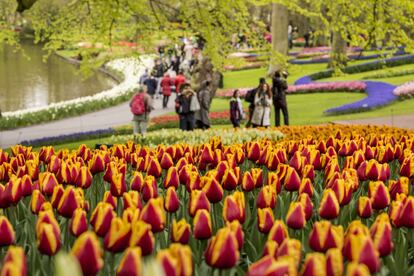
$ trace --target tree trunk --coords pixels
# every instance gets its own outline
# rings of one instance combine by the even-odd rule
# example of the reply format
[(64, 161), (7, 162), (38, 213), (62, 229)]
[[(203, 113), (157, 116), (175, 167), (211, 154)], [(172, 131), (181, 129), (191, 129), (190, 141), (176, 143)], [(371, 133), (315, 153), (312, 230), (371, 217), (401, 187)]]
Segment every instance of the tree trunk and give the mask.
[(338, 68), (340, 69), (347, 65), (347, 57), (346, 53), (347, 49), (347, 44), (346, 42), (339, 31), (334, 31), (333, 34), (332, 43), (331, 60), (329, 66), (331, 68)]
[[(286, 7), (280, 4), (272, 3), (272, 24), (271, 28), (272, 36), (272, 50), (276, 53), (284, 55), (288, 55), (288, 11)], [(275, 71), (281, 69), (284, 65), (276, 62), (273, 64), (271, 64), (271, 71)]]

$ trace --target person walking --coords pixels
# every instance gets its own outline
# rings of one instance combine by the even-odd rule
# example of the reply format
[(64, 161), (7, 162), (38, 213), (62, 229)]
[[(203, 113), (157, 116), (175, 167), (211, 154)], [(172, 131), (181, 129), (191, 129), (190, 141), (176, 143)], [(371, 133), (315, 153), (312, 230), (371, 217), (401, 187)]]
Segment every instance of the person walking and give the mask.
[(157, 82), (157, 85), (155, 93), (156, 99), (158, 96), (159, 93), (160, 95), (161, 87), (161, 81), (166, 71), (166, 67), (161, 59), (157, 59), (153, 68), (151, 75), (154, 76)]
[(147, 87), (147, 93), (152, 97), (150, 98), (154, 98), (155, 92), (156, 94), (157, 85), (157, 81), (154, 76), (150, 75), (144, 82), (143, 84)]
[(132, 118), (133, 126), (133, 131), (134, 139), (136, 142), (140, 135), (142, 136), (146, 133), (149, 119), (149, 115), (152, 109), (153, 109), (151, 97), (147, 93), (145, 86), (141, 86), (136, 89), (136, 94), (132, 98), (130, 102), (130, 109), (133, 115), (133, 120)]
[(196, 127), (200, 129), (209, 129), (211, 124), (209, 116), (209, 111), (211, 104), (212, 99), (211, 94), (211, 82), (208, 80), (202, 83), (200, 91), (197, 93), (197, 97), (200, 105), (200, 109), (199, 110), (195, 112)]
[(254, 101), (256, 93), (259, 89), (262, 89), (262, 86), (267, 83), (266, 82), (265, 78), (260, 78), (258, 87), (248, 91), (246, 94), (245, 99), (245, 101), (249, 102), (248, 112), (248, 120), (246, 124), (246, 127), (250, 127), (251, 126), (251, 122), (254, 111)]
[(173, 82), (169, 74), (165, 74), (161, 82), (161, 85), (163, 97), (163, 108), (167, 108), (169, 99), (170, 95), (171, 97), (172, 90), (171, 92), (171, 87), (173, 84)]
[(195, 123), (194, 114), (197, 109), (197, 104), (199, 110), (199, 105), (196, 94), (191, 88), (190, 84), (187, 83), (182, 86), (182, 92), (177, 95), (175, 108), (179, 116), (179, 126), (181, 130), (188, 131), (194, 130)]
[(236, 128), (240, 127), (240, 121), (244, 118), (244, 114), (241, 100), (240, 99), (240, 94), (238, 89), (237, 89), (233, 92), (233, 96), (230, 100), (230, 120), (232, 123), (234, 128)]
[(182, 70), (180, 70), (178, 74), (175, 78), (174, 83), (176, 88), (176, 92), (177, 94), (181, 91), (181, 87), (186, 81), (186, 79), (184, 75)]
[(254, 110), (252, 119), (252, 123), (253, 127), (266, 127), (270, 126), (270, 119), (272, 100), (272, 93), (268, 84), (266, 83), (261, 86), (256, 93), (254, 100)]
[(272, 81), (273, 85), (272, 86), (273, 101), (275, 113), (275, 126), (280, 126), (280, 111), (282, 111), (284, 119), (284, 124), (289, 126), (289, 120), (287, 104), (286, 97), (286, 91), (288, 87), (286, 79), (288, 75), (287, 72), (276, 71), (273, 76)]

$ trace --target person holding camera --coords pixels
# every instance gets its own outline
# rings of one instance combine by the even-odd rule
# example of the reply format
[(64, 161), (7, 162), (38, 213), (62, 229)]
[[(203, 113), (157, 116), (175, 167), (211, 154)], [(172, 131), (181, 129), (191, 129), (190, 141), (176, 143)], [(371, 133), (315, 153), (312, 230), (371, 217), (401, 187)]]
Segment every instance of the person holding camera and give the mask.
[(284, 119), (284, 124), (289, 126), (289, 120), (287, 104), (286, 97), (286, 92), (288, 87), (286, 79), (288, 75), (284, 70), (284, 72), (276, 71), (273, 76), (272, 80), (273, 84), (272, 89), (274, 109), (275, 111), (275, 126), (280, 126), (280, 111), (282, 111)]
[(268, 84), (264, 83), (257, 91), (254, 100), (254, 110), (251, 122), (254, 127), (266, 127), (270, 126), (270, 120), (272, 100), (272, 93)]

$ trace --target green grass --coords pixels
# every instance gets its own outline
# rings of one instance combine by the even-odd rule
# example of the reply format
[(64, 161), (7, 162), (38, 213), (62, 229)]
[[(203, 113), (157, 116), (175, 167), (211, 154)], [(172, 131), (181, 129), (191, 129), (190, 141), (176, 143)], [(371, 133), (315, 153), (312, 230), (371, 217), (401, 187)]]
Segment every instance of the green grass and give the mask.
[[(261, 68), (257, 69), (254, 69), (239, 71), (224, 72), (224, 89), (234, 88), (253, 87), (258, 85), (259, 78), (266, 77), (267, 73), (267, 68)], [(326, 64), (312, 64), (308, 65), (291, 65), (289, 69), (289, 75), (288, 80), (289, 84), (293, 84), (297, 79), (303, 76), (321, 71), (326, 69)], [(270, 80), (268, 77), (268, 83)]]

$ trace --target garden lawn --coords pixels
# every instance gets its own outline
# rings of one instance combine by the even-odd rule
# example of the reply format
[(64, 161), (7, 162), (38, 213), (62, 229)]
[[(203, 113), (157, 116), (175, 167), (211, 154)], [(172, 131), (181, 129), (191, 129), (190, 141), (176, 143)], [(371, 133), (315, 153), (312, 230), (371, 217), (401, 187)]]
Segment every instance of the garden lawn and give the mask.
[[(258, 68), (260, 69), (255, 69), (236, 71), (229, 71), (224, 73), (224, 89), (232, 88), (251, 87), (257, 87), (260, 77), (266, 77), (267, 73), (267, 68)], [(297, 79), (303, 76), (318, 72), (326, 69), (326, 64), (311, 64), (307, 65), (290, 65), (289, 70), (289, 74), (288, 80), (289, 84), (293, 84)], [(269, 84), (271, 79), (268, 79)]]

